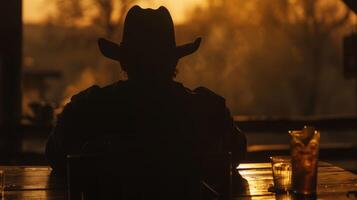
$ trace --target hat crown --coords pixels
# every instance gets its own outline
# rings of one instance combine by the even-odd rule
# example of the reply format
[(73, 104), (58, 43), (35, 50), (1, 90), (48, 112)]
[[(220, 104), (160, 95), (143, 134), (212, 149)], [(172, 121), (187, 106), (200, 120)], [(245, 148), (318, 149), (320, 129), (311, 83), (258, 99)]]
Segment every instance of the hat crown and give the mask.
[(166, 50), (177, 47), (176, 46), (174, 28), (173, 22), (171, 16), (169, 12), (166, 8), (162, 6), (156, 10), (152, 9), (143, 9), (138, 6), (134, 6), (129, 10), (124, 23), (124, 29), (123, 36), (121, 44), (125, 47), (129, 47), (132, 49), (139, 49), (148, 48), (158, 50)]
[(98, 40), (98, 46), (103, 55), (114, 60), (121, 61), (126, 58), (130, 58), (137, 59), (143, 57), (150, 58), (159, 58), (163, 59), (167, 58), (178, 59), (193, 53), (199, 48), (201, 42), (201, 38), (197, 38), (194, 42), (178, 46), (176, 47), (174, 27), (170, 13), (166, 8), (162, 6), (155, 10), (153, 9), (143, 9), (138, 6), (134, 6), (129, 10), (125, 20), (122, 41), (120, 45), (100, 37)]

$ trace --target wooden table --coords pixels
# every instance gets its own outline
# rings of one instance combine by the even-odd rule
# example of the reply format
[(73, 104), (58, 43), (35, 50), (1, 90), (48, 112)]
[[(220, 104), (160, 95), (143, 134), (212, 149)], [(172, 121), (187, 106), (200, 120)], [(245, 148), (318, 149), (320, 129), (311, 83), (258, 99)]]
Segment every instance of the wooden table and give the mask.
[[(5, 199), (37, 199), (51, 200), (56, 199), (65, 199), (66, 195), (65, 182), (57, 177), (51, 176), (51, 169), (47, 166), (1, 166), (0, 169), (5, 170)], [(318, 182), (318, 199), (331, 199), (335, 200), (340, 199), (357, 199), (352, 193), (349, 198), (347, 195), (347, 191), (357, 191), (357, 175), (330, 164), (321, 161), (319, 165)], [(275, 194), (268, 191), (269, 184), (272, 184), (272, 178), (271, 167), (269, 163), (248, 163), (239, 165), (239, 171), (240, 173), (246, 181), (246, 186), (240, 194), (234, 197), (234, 199), (292, 199), (292, 197), (287, 195), (281, 195), (275, 196)]]
[[(325, 162), (320, 162), (318, 170), (318, 191), (317, 199), (331, 199), (335, 200), (340, 199), (357, 199), (357, 195), (355, 198), (352, 193), (348, 196), (347, 195), (348, 191), (357, 191), (357, 175), (338, 167), (337, 167)], [(251, 163), (249, 164), (241, 164), (238, 169), (243, 178), (247, 181), (247, 187), (244, 192), (233, 199), (283, 199), (298, 199), (288, 195), (276, 195), (268, 191), (269, 186), (273, 183), (271, 168), (271, 163)]]

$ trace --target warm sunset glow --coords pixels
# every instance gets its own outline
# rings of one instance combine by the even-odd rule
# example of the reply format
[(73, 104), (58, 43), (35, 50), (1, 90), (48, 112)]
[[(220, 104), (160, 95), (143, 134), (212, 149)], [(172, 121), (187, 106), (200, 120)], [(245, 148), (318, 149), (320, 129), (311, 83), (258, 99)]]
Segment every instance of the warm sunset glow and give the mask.
[[(159, 0), (153, 1), (149, 0), (140, 0), (135, 4), (137, 4), (144, 8), (156, 8), (162, 5), (167, 7), (170, 11), (176, 24), (185, 20), (186, 11), (195, 6), (200, 5), (205, 6), (206, 0), (179, 0), (181, 1), (173, 0)], [(23, 0), (23, 17), (24, 23), (44, 23), (49, 16), (53, 15), (56, 11), (53, 1), (39, 0)]]
[[(53, 2), (44, 0), (23, 0), (23, 19), (24, 23), (40, 23), (44, 22), (49, 15), (54, 12), (55, 8)], [(47, 3), (46, 5), (44, 4)]]
[[(201, 36), (203, 40), (199, 52), (180, 60), (176, 79), (191, 88), (203, 85), (225, 97), (233, 113), (247, 114), (292, 115), (304, 115), (321, 114), (320, 110), (327, 113), (340, 112), (340, 107), (345, 106), (345, 113), (349, 113), (356, 105), (347, 99), (353, 99), (350, 84), (344, 80), (341, 71), (341, 47), (344, 36), (349, 34), (353, 28), (356, 15), (349, 11), (341, 0), (324, 0), (306, 1), (310, 6), (304, 6), (301, 0), (271, 0), (267, 1), (251, 0), (133, 0), (143, 8), (157, 8), (162, 5), (168, 8), (176, 25), (175, 30), (177, 44), (188, 43)], [(24, 38), (24, 69), (39, 70), (51, 70), (62, 74), (62, 78), (51, 85), (45, 95), (44, 100), (53, 102), (61, 108), (63, 104), (69, 101), (71, 96), (95, 84), (102, 86), (121, 80), (128, 79), (119, 64), (103, 57), (98, 50), (96, 41), (98, 37), (105, 37), (118, 42), (122, 31), (121, 23), (125, 15), (120, 9), (128, 10), (130, 6), (120, 5), (124, 0), (111, 0), (112, 4), (99, 6), (99, 0), (49, 0), (23, 0)], [(39, 95), (28, 90), (24, 94), (24, 107), (32, 101), (40, 101)], [(327, 91), (336, 91), (330, 102), (322, 101), (325, 97), (315, 97), (315, 93), (331, 96)], [(310, 13), (308, 7), (316, 7), (316, 14)], [(316, 68), (321, 74), (310, 72)], [(321, 79), (321, 85), (316, 83), (316, 79)], [(279, 98), (279, 107), (271, 107), (277, 103)], [(317, 110), (310, 109), (319, 105)], [(304, 81), (296, 84), (303, 77)], [(250, 149), (257, 148), (250, 145)], [(297, 98), (303, 96), (303, 100)]]

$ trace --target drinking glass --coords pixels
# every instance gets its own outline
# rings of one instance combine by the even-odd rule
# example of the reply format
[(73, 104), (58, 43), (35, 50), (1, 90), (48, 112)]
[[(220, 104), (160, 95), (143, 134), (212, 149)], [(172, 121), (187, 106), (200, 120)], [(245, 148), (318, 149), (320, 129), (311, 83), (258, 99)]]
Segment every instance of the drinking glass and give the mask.
[(308, 195), (312, 195), (316, 194), (317, 180), (318, 157), (319, 151), (320, 132), (313, 127), (306, 127), (300, 131), (290, 131), (291, 141), (291, 147), (292, 169), (292, 188), (293, 192), (297, 194)]
[(274, 190), (278, 192), (285, 192), (290, 190), (291, 188), (291, 162), (291, 158), (287, 156), (272, 156), (274, 157), (270, 157), (272, 168), (274, 186)]

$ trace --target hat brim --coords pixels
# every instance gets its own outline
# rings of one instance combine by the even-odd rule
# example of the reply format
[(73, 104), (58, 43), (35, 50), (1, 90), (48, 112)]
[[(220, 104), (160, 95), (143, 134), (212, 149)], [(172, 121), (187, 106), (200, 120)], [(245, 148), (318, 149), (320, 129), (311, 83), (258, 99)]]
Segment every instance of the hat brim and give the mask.
[[(105, 57), (115, 60), (120, 61), (122, 56), (123, 56), (123, 48), (119, 45), (111, 41), (107, 40), (103, 38), (99, 38), (98, 41), (98, 45), (101, 52)], [(175, 56), (179, 59), (190, 54), (194, 53), (199, 47), (201, 42), (201, 38), (197, 38), (194, 42), (182, 45), (176, 47), (174, 51)]]

